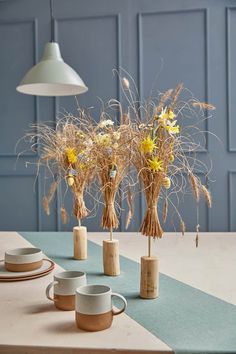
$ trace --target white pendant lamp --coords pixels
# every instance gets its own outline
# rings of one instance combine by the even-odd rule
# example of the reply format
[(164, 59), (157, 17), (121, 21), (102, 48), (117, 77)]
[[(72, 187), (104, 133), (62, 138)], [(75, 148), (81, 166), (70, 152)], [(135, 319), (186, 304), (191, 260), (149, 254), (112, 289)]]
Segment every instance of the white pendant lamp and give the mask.
[[(88, 89), (78, 74), (68, 65), (62, 59), (58, 43), (52, 41), (45, 45), (43, 56), (40, 62), (31, 68), (26, 74), (19, 85), (16, 89), (20, 92), (26, 94), (44, 96), (67, 96), (80, 94), (86, 92)], [(51, 10), (51, 25), (53, 22), (52, 0), (50, 0)], [(54, 37), (53, 32), (53, 25), (52, 28), (52, 37)]]

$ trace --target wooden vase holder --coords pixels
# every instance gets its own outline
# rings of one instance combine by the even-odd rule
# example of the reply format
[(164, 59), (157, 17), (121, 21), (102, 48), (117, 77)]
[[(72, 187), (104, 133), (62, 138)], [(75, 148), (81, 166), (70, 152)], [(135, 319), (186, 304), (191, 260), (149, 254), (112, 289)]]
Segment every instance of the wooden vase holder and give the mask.
[(119, 241), (115, 239), (113, 240), (104, 240), (103, 243), (103, 262), (104, 274), (107, 275), (112, 276), (116, 276), (120, 275), (119, 251)]
[(84, 260), (87, 259), (87, 228), (84, 226), (77, 226), (73, 228), (74, 246), (74, 259), (80, 260)]
[(158, 297), (159, 291), (159, 268), (158, 261), (157, 257), (153, 256), (144, 256), (142, 257), (141, 258), (141, 266), (140, 287), (140, 297), (144, 299), (154, 299)]

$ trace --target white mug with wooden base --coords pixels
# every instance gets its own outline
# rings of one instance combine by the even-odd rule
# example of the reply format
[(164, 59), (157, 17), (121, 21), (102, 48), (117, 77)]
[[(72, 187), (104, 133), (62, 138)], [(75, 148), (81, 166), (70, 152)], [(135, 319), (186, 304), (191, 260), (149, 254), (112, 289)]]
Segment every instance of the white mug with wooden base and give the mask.
[[(54, 275), (54, 281), (49, 284), (46, 289), (46, 295), (49, 300), (53, 301), (55, 305), (58, 309), (65, 310), (75, 310), (75, 294), (78, 287), (86, 284), (86, 276), (84, 272), (76, 271), (64, 271)], [(52, 298), (50, 295), (50, 291), (53, 286), (54, 288), (54, 295)]]
[[(110, 287), (103, 285), (87, 285), (79, 287), (76, 291), (76, 321), (77, 327), (83, 330), (88, 331), (100, 331), (109, 328), (111, 325), (113, 320), (113, 316), (118, 315), (125, 311), (127, 305), (127, 301), (121, 294), (113, 293)], [(122, 310), (114, 311), (112, 304), (112, 297), (116, 297), (122, 300), (123, 304)]]

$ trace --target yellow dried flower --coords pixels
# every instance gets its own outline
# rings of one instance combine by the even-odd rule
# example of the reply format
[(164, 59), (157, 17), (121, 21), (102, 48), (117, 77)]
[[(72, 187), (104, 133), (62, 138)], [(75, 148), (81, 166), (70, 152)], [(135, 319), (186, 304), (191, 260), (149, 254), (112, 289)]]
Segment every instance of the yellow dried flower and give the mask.
[(160, 118), (163, 122), (164, 123), (169, 119), (171, 120), (175, 118), (176, 117), (174, 113), (171, 109), (167, 109), (167, 108), (166, 106), (163, 110), (163, 107), (160, 115), (159, 116), (159, 120)]
[(119, 140), (121, 135), (120, 132), (114, 132), (113, 135), (114, 140), (118, 140), (117, 141)]
[(141, 152), (146, 153), (152, 153), (153, 151), (156, 147), (154, 139), (153, 139), (149, 136), (145, 138), (141, 141), (140, 146), (140, 148)]
[(104, 146), (109, 146), (111, 143), (111, 136), (108, 134), (98, 134), (96, 138), (96, 139), (99, 145), (100, 144)]
[(153, 158), (148, 160), (148, 166), (151, 171), (154, 172), (162, 171), (163, 169), (162, 164), (163, 166), (163, 161), (157, 158), (158, 157), (153, 157)]
[(169, 159), (170, 162), (173, 162), (174, 160), (174, 155), (172, 154), (170, 154)]
[(78, 167), (82, 170), (86, 167), (86, 164), (82, 162), (81, 162)]
[(165, 109), (162, 108), (161, 114), (159, 116), (160, 119), (164, 121), (168, 119), (169, 118), (167, 110), (167, 107), (163, 108)]
[(179, 125), (175, 126), (167, 125), (163, 127), (171, 134), (176, 134), (180, 132), (180, 128)]
[(175, 117), (175, 116), (174, 112), (170, 109), (168, 111), (168, 118), (170, 119), (174, 119)]
[(83, 132), (79, 131), (77, 133), (76, 131), (76, 136), (80, 138), (84, 138), (84, 136)]
[(77, 159), (76, 149), (74, 148), (67, 148), (66, 151), (66, 155), (69, 163), (71, 164), (76, 163)]

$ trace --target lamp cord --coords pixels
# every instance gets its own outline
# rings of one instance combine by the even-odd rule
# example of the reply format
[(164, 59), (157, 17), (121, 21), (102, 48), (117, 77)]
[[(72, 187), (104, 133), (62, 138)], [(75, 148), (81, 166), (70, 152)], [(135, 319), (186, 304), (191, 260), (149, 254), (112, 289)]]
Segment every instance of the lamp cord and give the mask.
[(53, 0), (50, 0), (50, 8), (51, 24), (51, 42), (54, 42), (55, 41), (54, 24), (54, 20), (53, 5)]

